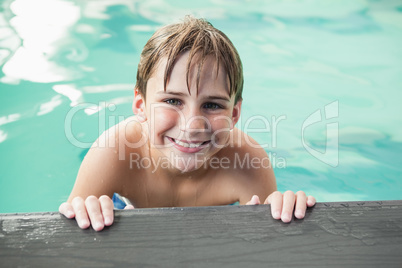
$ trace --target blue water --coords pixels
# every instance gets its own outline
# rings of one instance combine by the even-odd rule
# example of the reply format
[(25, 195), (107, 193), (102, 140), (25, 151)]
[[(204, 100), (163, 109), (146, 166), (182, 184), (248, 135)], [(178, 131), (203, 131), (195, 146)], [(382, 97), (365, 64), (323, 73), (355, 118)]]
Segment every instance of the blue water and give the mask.
[(18, 0), (0, 2), (0, 213), (16, 212), (55, 211), (68, 196), (74, 183), (79, 166), (90, 145), (104, 129), (131, 115), (131, 104), (139, 55), (144, 44), (158, 27), (177, 20), (188, 14), (206, 18), (230, 37), (242, 57), (245, 79), (241, 122), (237, 125), (266, 147), (274, 165), (279, 190), (302, 190), (317, 197), (318, 201), (372, 200), (402, 199), (402, 107), (402, 3), (398, 1), (234, 1), (216, 0), (192, 2), (188, 1), (103, 1)]

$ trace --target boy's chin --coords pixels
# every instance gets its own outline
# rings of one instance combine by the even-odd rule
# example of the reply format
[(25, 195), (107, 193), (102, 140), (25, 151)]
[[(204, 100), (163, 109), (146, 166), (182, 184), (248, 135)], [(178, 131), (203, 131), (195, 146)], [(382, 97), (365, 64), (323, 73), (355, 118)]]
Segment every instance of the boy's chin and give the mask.
[(187, 167), (189, 166), (176, 166), (174, 167), (182, 173), (189, 173), (197, 170), (200, 167), (193, 166)]
[(199, 169), (203, 166), (203, 163), (194, 163), (189, 162), (185, 163), (172, 163), (174, 167), (182, 173), (188, 173), (193, 172)]

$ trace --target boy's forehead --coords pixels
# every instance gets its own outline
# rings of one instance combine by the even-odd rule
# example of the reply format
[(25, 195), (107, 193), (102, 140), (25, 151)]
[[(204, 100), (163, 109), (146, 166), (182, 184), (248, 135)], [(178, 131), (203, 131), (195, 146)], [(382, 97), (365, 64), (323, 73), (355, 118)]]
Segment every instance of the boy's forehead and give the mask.
[[(191, 64), (189, 67), (188, 64), (189, 52), (185, 52), (180, 54), (174, 61), (172, 65), (173, 66), (169, 77), (167, 77), (167, 85), (166, 89), (173, 88), (179, 84), (184, 85), (188, 91), (187, 82), (187, 74), (190, 87), (196, 87), (200, 89), (204, 86), (209, 86), (213, 85), (222, 89), (229, 95), (229, 78), (225, 68), (221, 63), (218, 67), (216, 59), (211, 55), (206, 56), (203, 62), (201, 57), (199, 55), (195, 55), (191, 60)], [(153, 80), (159, 84), (164, 84), (166, 70), (167, 68), (168, 58), (165, 56), (160, 59), (155, 68), (149, 80)], [(197, 77), (199, 76), (199, 83), (197, 87)], [(200, 69), (200, 64), (202, 64), (202, 68)]]

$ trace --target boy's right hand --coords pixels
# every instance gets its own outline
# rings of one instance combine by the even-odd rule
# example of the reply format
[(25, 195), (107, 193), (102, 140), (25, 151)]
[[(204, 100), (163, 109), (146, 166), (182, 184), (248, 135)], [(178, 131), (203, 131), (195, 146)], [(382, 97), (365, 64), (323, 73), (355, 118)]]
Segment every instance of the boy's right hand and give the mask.
[[(66, 202), (62, 203), (59, 208), (59, 212), (65, 216), (71, 219), (75, 217), (78, 224), (81, 229), (87, 229), (91, 224), (95, 231), (99, 231), (103, 230), (104, 226), (108, 226), (112, 225), (114, 217), (113, 211), (114, 207), (113, 202), (110, 197), (106, 195), (102, 195), (102, 196), (98, 198), (94, 196), (90, 196), (85, 199), (77, 196), (70, 202), (72, 203)], [(128, 206), (124, 209), (133, 209), (133, 206)]]

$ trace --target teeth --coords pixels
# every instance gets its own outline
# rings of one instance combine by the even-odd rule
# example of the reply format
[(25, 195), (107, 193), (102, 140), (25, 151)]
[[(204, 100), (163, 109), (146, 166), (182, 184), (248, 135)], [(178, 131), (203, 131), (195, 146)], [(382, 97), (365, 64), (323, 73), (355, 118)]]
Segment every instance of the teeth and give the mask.
[(194, 148), (198, 147), (203, 143), (191, 143), (191, 144), (183, 142), (176, 140), (174, 140), (174, 142), (183, 147), (190, 148)]

